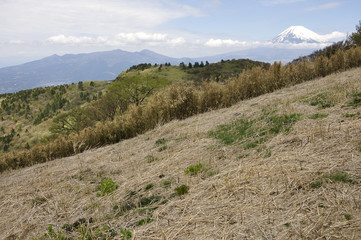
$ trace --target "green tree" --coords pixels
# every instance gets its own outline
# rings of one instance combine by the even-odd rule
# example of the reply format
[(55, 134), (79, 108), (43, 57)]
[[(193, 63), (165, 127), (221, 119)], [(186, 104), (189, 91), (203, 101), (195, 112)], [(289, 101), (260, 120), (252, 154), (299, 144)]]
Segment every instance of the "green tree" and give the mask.
[(355, 45), (361, 46), (361, 19), (359, 22), (359, 25), (356, 25), (356, 32), (353, 32), (349, 37), (349, 38), (352, 42), (353, 44), (357, 44)]
[(111, 94), (115, 94), (118, 98), (129, 104), (134, 104), (139, 105), (149, 96), (155, 91), (160, 88), (164, 87), (169, 84), (168, 80), (157, 76), (143, 75), (137, 74), (137, 75), (122, 77), (118, 77), (114, 83), (108, 87)]

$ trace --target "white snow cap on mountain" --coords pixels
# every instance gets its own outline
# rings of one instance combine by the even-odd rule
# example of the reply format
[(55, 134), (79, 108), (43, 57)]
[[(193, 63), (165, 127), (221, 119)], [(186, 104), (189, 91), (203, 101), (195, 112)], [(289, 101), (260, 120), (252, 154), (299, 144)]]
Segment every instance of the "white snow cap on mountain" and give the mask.
[(280, 43), (294, 44), (307, 43), (326, 43), (341, 40), (343, 37), (344, 39), (346, 35), (345, 33), (337, 32), (332, 32), (331, 34), (321, 35), (318, 34), (302, 26), (291, 26), (285, 30), (277, 36), (270, 41), (275, 44)]

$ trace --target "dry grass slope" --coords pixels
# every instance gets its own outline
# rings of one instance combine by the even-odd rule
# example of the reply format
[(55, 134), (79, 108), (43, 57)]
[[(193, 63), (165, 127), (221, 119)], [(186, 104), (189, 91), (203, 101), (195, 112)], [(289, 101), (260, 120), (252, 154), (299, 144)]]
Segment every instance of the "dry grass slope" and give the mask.
[[(86, 236), (121, 239), (120, 229), (132, 231), (132, 239), (361, 239), (361, 120), (360, 115), (361, 67), (280, 90), (241, 102), (229, 108), (217, 110), (194, 116), (184, 120), (175, 120), (137, 137), (106, 147), (92, 150), (73, 156), (21, 169), (4, 172), (0, 174), (0, 239), (38, 239), (46, 233), (50, 224), (57, 235), (59, 231), (74, 239)], [(241, 118), (250, 121), (261, 117), (265, 110), (282, 114), (302, 113), (301, 119), (294, 123), (289, 131), (273, 135), (257, 147), (245, 148), (238, 142), (226, 146), (208, 134), (222, 124), (230, 124)], [(99, 194), (102, 179), (111, 179), (117, 186), (108, 194)], [(189, 192), (179, 197), (173, 189), (183, 184), (189, 186)], [(186, 174), (185, 171), (200, 164), (196, 174)], [(55, 239), (45, 235), (42, 239)]]

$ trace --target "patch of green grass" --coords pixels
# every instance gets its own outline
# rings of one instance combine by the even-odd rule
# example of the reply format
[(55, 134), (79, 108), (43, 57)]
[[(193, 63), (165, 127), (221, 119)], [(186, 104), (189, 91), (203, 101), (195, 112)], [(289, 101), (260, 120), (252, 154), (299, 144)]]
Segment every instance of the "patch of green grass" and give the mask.
[(165, 188), (167, 188), (171, 186), (172, 182), (171, 180), (165, 180), (162, 182), (162, 186)]
[(144, 197), (140, 199), (138, 204), (140, 208), (141, 207), (145, 207), (153, 204), (157, 202), (159, 202), (162, 197), (163, 196), (156, 196), (155, 195), (148, 197)]
[(301, 118), (301, 114), (297, 113), (280, 115), (276, 115), (276, 111), (272, 111), (270, 112), (264, 112), (261, 116), (256, 119), (250, 119), (242, 118), (230, 124), (222, 125), (218, 126), (216, 130), (209, 132), (209, 135), (218, 139), (225, 145), (231, 145), (237, 143), (244, 149), (249, 149), (254, 148), (268, 141), (271, 137), (276, 135), (282, 132), (289, 132), (292, 126)]
[(284, 224), (286, 227), (290, 227), (291, 225), (292, 224), (288, 222)]
[(130, 240), (132, 237), (132, 232), (130, 230), (124, 229), (121, 228), (120, 231), (120, 236), (121, 238), (119, 239), (124, 240)]
[(361, 146), (358, 146), (358, 151), (361, 152)]
[(146, 217), (147, 218), (142, 219), (139, 221), (137, 223), (138, 226), (141, 226), (146, 224), (152, 222), (153, 218), (152, 220), (152, 214), (151, 214)]
[(196, 175), (201, 171), (202, 171), (203, 166), (202, 163), (200, 163), (198, 164), (189, 166), (185, 169), (185, 173), (186, 175), (191, 174), (189, 175), (194, 176)]
[(218, 170), (213, 170), (215, 171), (210, 171), (207, 173), (208, 177), (211, 177), (216, 175), (219, 174), (220, 171)]
[(310, 100), (310, 105), (313, 106), (318, 106), (323, 109), (331, 107), (335, 105), (329, 93), (321, 93), (314, 97)]
[(349, 214), (344, 214), (345, 219), (347, 220), (351, 220), (351, 215)]
[(351, 113), (345, 112), (347, 113), (343, 113), (342, 116), (348, 118), (352, 118), (356, 117), (361, 118), (361, 113), (359, 112), (355, 113)]
[(189, 190), (189, 186), (188, 186), (184, 184), (183, 184), (179, 186), (174, 189), (174, 190), (176, 194), (177, 195), (179, 196), (187, 194)]
[(32, 200), (32, 204), (33, 208), (35, 206), (41, 205), (46, 202), (47, 202), (47, 199), (43, 197), (37, 197)]
[(311, 188), (318, 188), (322, 186), (323, 182), (322, 180), (317, 180), (319, 181), (316, 181), (312, 183), (311, 184)]
[(361, 92), (355, 92), (357, 91), (353, 92), (351, 101), (347, 104), (348, 106), (357, 107), (361, 106)]
[(335, 172), (335, 173), (323, 175), (320, 179), (312, 183), (311, 183), (310, 187), (313, 188), (318, 188), (322, 186), (325, 182), (335, 183), (336, 182), (353, 183), (353, 181), (349, 174), (348, 174), (344, 172)]
[(313, 120), (318, 119), (322, 119), (327, 117), (328, 115), (329, 114), (320, 113), (316, 113), (314, 114), (309, 116), (310, 119), (315, 119)]
[(151, 155), (147, 155), (145, 158), (148, 164), (149, 163), (154, 162), (154, 161), (158, 161), (159, 159), (158, 158)]
[(167, 145), (164, 145), (158, 148), (158, 152), (161, 152), (167, 149), (168, 148)]
[(335, 172), (337, 173), (333, 173), (328, 175), (324, 175), (324, 178), (332, 181), (333, 182), (338, 182), (351, 183), (353, 182), (351, 178), (348, 173), (342, 172)]
[(106, 178), (102, 180), (98, 189), (101, 192), (96, 194), (98, 195), (96, 196), (104, 196), (109, 194), (116, 190), (118, 187), (118, 185), (110, 178)]
[(157, 140), (156, 139), (155, 145), (158, 146), (165, 144), (166, 144), (166, 139), (165, 138), (161, 138)]
[(146, 184), (145, 190), (149, 190), (153, 188), (154, 186), (154, 184), (148, 184), (147, 186)]

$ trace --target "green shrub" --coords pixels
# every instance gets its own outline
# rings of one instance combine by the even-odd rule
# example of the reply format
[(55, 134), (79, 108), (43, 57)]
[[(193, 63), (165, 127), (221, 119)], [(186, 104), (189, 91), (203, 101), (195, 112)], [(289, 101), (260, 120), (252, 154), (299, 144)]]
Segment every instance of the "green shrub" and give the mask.
[(158, 152), (161, 152), (167, 149), (168, 148), (167, 145), (163, 145), (165, 146), (162, 146), (158, 148)]
[(203, 167), (202, 163), (200, 163), (196, 165), (192, 165), (186, 168), (185, 170), (185, 174), (188, 174), (186, 175), (190, 174), (192, 176), (199, 174), (197, 173), (201, 171)]
[(183, 184), (179, 186), (174, 189), (175, 193), (179, 196), (183, 195), (188, 193), (189, 189), (189, 186), (188, 186), (184, 184)]
[(157, 140), (156, 139), (155, 145), (160, 146), (160, 145), (164, 145), (166, 143), (166, 139), (165, 138), (161, 138)]
[(121, 228), (120, 231), (121, 237), (120, 235), (121, 239), (122, 240), (130, 240), (132, 237), (132, 232), (130, 230), (124, 229)]
[(109, 194), (116, 190), (118, 187), (118, 185), (110, 178), (108, 179), (106, 178), (102, 180), (98, 189), (101, 192), (96, 194), (98, 195), (96, 196), (104, 196)]
[(145, 190), (148, 190), (154, 187), (154, 185), (152, 184), (148, 184), (147, 186), (146, 184)]
[(152, 162), (160, 160), (158, 158), (151, 155), (147, 155), (145, 158), (147, 161), (147, 163), (151, 163)]

